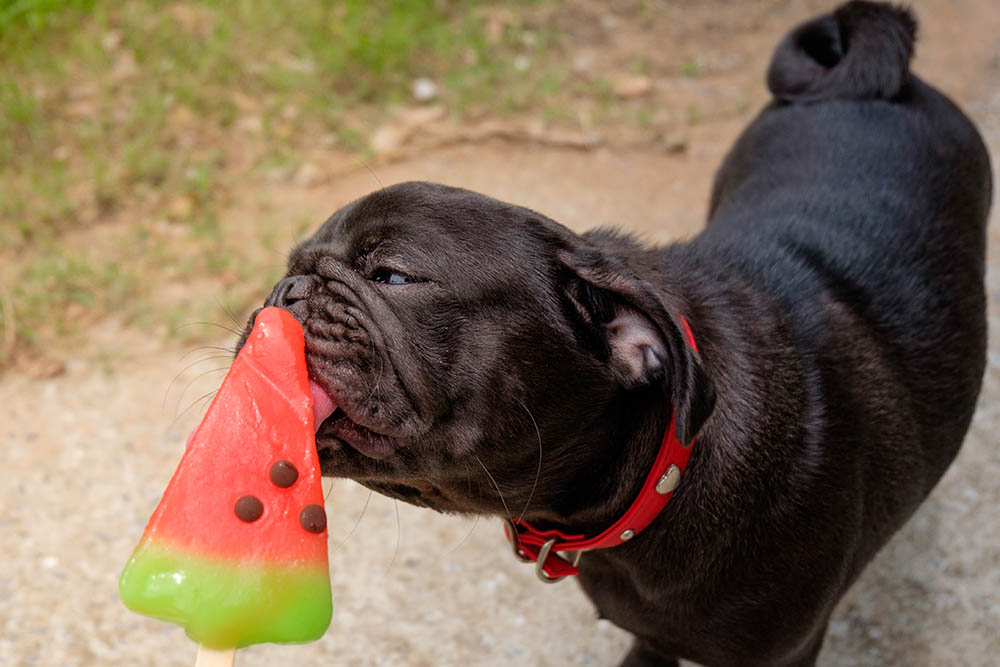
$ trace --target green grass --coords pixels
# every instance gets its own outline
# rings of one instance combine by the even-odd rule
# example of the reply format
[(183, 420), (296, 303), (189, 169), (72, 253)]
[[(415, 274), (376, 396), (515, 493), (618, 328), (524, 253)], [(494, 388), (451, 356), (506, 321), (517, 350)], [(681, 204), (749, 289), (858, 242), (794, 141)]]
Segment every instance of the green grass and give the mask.
[(40, 31), (66, 17), (68, 13), (88, 9), (94, 5), (95, 0), (0, 0), (0, 42), (16, 38), (19, 31), (26, 38), (37, 35)]
[(689, 78), (693, 78), (698, 76), (700, 68), (699, 61), (695, 58), (688, 58), (682, 62), (678, 70), (680, 75)]
[(86, 314), (105, 300), (122, 303), (136, 295), (139, 277), (129, 270), (116, 265), (91, 258), (75, 250), (53, 247), (24, 266), (18, 282), (14, 283), (10, 296), (16, 310), (19, 337), (27, 344), (36, 344), (43, 341), (74, 336), (79, 332), (79, 326), (86, 321)]
[[(539, 112), (546, 119), (572, 119), (561, 102), (581, 88), (569, 76), (556, 33), (531, 21), (531, 9), (560, 0), (526, 0), (501, 6), (515, 16), (492, 41), (485, 30), (489, 15), (501, 5), (470, 0), (363, 0), (259, 2), (255, 0), (192, 0), (182, 3), (130, 0), (0, 0), (0, 290), (14, 306), (18, 342), (29, 345), (72, 334), (74, 323), (113, 313), (128, 321), (144, 321), (156, 296), (139, 287), (191, 254), (202, 259), (187, 266), (186, 280), (253, 270), (255, 259), (236, 269), (218, 251), (230, 189), (277, 166), (292, 170), (320, 138), (328, 146), (365, 157), (369, 133), (398, 107), (415, 104), (410, 88), (415, 77), (427, 76), (439, 84), (439, 100), (455, 115), (485, 106), (492, 114)], [(123, 228), (100, 248), (87, 245), (87, 231), (110, 222)], [(609, 105), (607, 86), (598, 82), (586, 92)], [(257, 242), (265, 231), (251, 224), (248, 243)], [(153, 228), (165, 222), (174, 225), (168, 239)], [(71, 304), (79, 317), (60, 316)]]

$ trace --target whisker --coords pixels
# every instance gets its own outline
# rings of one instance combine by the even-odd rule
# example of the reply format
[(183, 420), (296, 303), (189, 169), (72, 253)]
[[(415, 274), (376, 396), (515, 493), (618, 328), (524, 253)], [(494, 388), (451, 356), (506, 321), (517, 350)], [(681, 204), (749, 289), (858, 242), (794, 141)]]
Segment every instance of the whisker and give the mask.
[(330, 553), (334, 553), (344, 546), (346, 542), (354, 533), (361, 521), (368, 507), (373, 494), (373, 490), (369, 490), (369, 493), (367, 497), (362, 510), (357, 520), (348, 533), (343, 539)]
[(542, 465), (542, 459), (543, 453), (542, 442), (539, 429), (536, 420), (528, 407), (519, 399), (517, 399), (519, 403), (531, 419), (536, 432), (538, 444), (538, 463), (536, 471), (536, 475), (530, 492), (523, 508), (518, 518), (518, 522), (523, 518), (534, 495), (540, 476)]
[(492, 474), (488, 470), (479, 457), (473, 453), (472, 456), (480, 465), (492, 483), (497, 492), (508, 518), (513, 523), (513, 519), (505, 499), (500, 488)]
[[(183, 401), (185, 394), (194, 384), (198, 380), (203, 377), (210, 374), (228, 371), (230, 367), (226, 366), (226, 367), (212, 369), (202, 372), (190, 379), (190, 380), (181, 393), (177, 400), (176, 406), (179, 407)], [(213, 390), (213, 392), (217, 390)]]
[(460, 547), (464, 545), (464, 544), (472, 534), (478, 525), (480, 519), (482, 515), (475, 515), (475, 521), (470, 529), (462, 539), (450, 550), (448, 556), (452, 555), (459, 550)]
[(379, 371), (370, 393), (365, 400), (366, 403), (371, 400), (378, 390), (385, 365), (384, 359), (379, 355), (377, 355), (374, 342), (372, 342), (373, 355), (379, 360), (380, 364)]
[(223, 303), (219, 300), (219, 304), (222, 309), (229, 317), (233, 321), (234, 326), (238, 327), (242, 327), (244, 323), (241, 322), (232, 307), (227, 304)]
[(236, 352), (234, 348), (226, 346), (210, 345), (199, 345), (189, 350), (180, 357), (179, 361), (183, 362), (186, 358), (195, 353), (201, 351), (210, 350), (227, 353), (227, 354), (232, 355)]
[(173, 329), (172, 333), (176, 334), (185, 328), (196, 325), (213, 326), (224, 330), (236, 336), (242, 336), (243, 331), (235, 329), (219, 323), (204, 321), (193, 321), (178, 326)]
[(365, 167), (365, 168), (377, 182), (381, 190), (385, 189), (384, 185), (376, 173), (372, 168), (366, 161), (359, 157), (355, 155), (355, 159)]
[[(198, 403), (207, 398), (213, 397), (217, 392), (217, 390), (213, 390), (208, 392), (197, 398), (173, 419), (168, 427), (168, 430), (172, 429), (183, 416), (187, 412)], [(220, 371), (226, 369), (217, 369)]]
[(216, 352), (207, 351), (195, 363), (203, 363), (208, 361), (225, 360), (232, 361), (232, 356), (228, 354), (224, 354)]
[(388, 566), (381, 576), (384, 577), (388, 574), (395, 562), (399, 551), (401, 539), (401, 524), (398, 500), (393, 499), (395, 509), (397, 533), (396, 542), (393, 554)]
[(468, 465), (467, 461), (463, 460), (463, 464), (465, 468), (467, 475), (467, 481), (468, 495), (470, 499), (473, 497), (472, 482), (473, 476), (471, 467)]
[[(182, 375), (190, 369), (199, 364), (220, 359), (229, 358), (228, 355), (223, 355), (213, 354), (199, 359), (186, 366), (175, 375), (164, 392), (163, 399), (161, 407), (161, 411), (165, 411), (167, 399), (172, 388)], [(178, 401), (178, 405), (183, 397), (183, 391)], [(184, 391), (185, 393), (192, 383), (189, 383)]]

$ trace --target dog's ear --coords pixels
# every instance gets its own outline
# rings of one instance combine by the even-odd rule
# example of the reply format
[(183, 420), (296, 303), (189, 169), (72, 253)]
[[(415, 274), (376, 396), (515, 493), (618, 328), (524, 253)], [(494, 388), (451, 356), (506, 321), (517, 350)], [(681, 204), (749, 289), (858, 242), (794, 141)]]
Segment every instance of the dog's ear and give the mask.
[(665, 381), (674, 404), (676, 434), (686, 444), (692, 440), (710, 416), (715, 404), (715, 390), (692, 340), (688, 338), (685, 324), (680, 313), (671, 313), (647, 283), (630, 273), (622, 263), (593, 248), (558, 251), (558, 261), (565, 272), (564, 293), (570, 316), (577, 320), (591, 348), (597, 350), (624, 387), (633, 387)]

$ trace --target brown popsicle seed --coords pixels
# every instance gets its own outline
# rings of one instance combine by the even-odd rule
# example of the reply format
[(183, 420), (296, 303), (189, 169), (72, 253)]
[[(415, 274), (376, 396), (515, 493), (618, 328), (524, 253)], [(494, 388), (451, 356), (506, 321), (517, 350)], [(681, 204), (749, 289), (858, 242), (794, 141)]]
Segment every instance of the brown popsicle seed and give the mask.
[(269, 472), (270, 479), (272, 483), (281, 488), (286, 488), (291, 487), (297, 480), (298, 476), (298, 472), (293, 463), (286, 460), (279, 460), (272, 465)]
[(235, 514), (240, 520), (250, 523), (255, 521), (261, 517), (263, 513), (263, 505), (260, 499), (252, 495), (245, 495), (237, 500), (234, 507)]
[(316, 504), (310, 504), (303, 508), (299, 517), (302, 527), (309, 532), (314, 533), (321, 533), (326, 527), (326, 515), (323, 507)]

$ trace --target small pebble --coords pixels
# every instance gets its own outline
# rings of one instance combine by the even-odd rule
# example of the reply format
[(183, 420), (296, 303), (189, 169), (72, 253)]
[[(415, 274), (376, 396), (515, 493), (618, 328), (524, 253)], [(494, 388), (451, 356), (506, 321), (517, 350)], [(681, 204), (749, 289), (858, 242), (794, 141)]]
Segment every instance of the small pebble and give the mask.
[(413, 81), (412, 88), (412, 92), (415, 99), (420, 102), (427, 102), (436, 98), (438, 94), (437, 84), (433, 81), (425, 77), (419, 77)]

